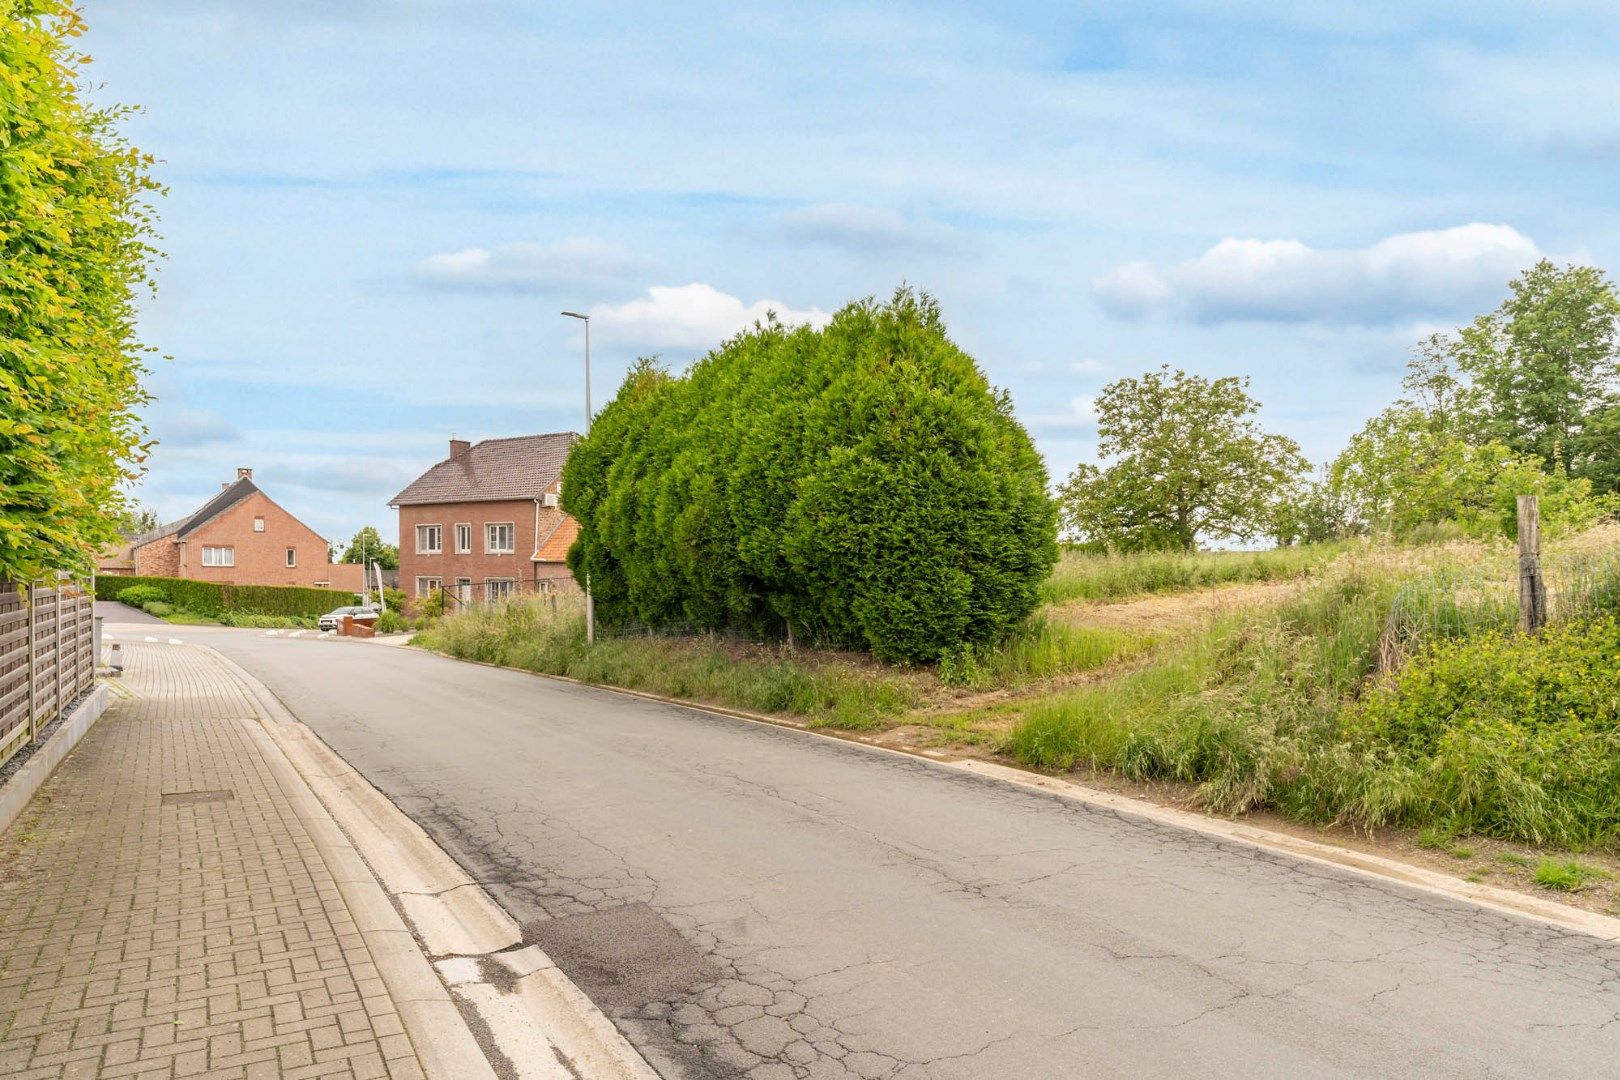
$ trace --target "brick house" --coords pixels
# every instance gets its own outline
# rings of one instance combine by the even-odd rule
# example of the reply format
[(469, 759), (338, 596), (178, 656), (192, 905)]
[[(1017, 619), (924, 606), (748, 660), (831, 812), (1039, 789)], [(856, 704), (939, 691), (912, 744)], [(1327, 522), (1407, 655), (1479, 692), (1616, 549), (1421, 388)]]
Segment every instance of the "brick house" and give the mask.
[(441, 587), (456, 602), (473, 603), (523, 592), (570, 590), (576, 586), (566, 565), (566, 555), (578, 532), (577, 522), (560, 509), (561, 470), (577, 434), (566, 432), (480, 441), (450, 440), (448, 457), (431, 467), (388, 503), (399, 511), (399, 585), (414, 599), (428, 596)]
[(222, 485), (222, 490), (191, 515), (132, 539), (130, 557), (134, 574), (241, 584), (316, 586), (358, 592), (362, 586), (362, 568), (357, 565), (331, 563), (328, 541), (271, 499), (253, 482), (251, 469), (238, 468), (236, 481)]

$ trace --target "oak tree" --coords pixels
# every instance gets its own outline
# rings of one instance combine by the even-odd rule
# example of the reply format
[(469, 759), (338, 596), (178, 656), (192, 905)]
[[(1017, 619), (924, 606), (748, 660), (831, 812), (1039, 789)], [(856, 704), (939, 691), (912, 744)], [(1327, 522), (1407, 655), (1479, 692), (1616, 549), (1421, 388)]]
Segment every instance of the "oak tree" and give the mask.
[(1116, 381), (1103, 389), (1096, 403), (1100, 453), (1107, 465), (1079, 465), (1063, 489), (1061, 501), (1068, 526), (1083, 537), (1118, 550), (1194, 549), (1202, 538), (1247, 540), (1268, 531), (1276, 519), (1277, 501), (1296, 489), (1309, 467), (1292, 439), (1263, 431), (1253, 417), (1260, 405), (1248, 392), (1247, 378), (1225, 377), (1211, 380), (1164, 366), (1158, 371)]

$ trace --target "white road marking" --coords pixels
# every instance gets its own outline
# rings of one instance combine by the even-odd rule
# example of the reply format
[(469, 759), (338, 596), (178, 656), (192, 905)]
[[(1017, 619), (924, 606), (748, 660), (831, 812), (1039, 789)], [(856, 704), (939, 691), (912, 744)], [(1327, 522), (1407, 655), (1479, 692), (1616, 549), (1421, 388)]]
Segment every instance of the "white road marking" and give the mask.
[(155, 637), (150, 636), (146, 636), (144, 639), (145, 642), (158, 643), (159, 639)]

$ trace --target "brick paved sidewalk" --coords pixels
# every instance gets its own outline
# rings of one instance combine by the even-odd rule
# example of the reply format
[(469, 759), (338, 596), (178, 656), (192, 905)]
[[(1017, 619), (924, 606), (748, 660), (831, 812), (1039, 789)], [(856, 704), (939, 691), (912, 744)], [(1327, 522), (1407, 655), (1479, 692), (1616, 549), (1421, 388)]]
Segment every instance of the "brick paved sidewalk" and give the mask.
[(266, 757), (281, 753), (258, 727), (254, 708), (234, 678), (207, 652), (185, 646), (125, 643), (128, 690), (99, 721), (0, 840), (0, 1077), (420, 1077), (421, 1067), (385, 985), (328, 869)]

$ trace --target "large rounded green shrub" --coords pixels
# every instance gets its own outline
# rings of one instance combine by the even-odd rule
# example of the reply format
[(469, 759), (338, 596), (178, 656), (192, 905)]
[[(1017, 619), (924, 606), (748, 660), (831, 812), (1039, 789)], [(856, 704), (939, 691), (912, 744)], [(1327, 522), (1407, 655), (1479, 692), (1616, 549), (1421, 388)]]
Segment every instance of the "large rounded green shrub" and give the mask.
[(168, 596), (165, 590), (158, 586), (146, 584), (139, 584), (122, 589), (116, 595), (117, 601), (128, 606), (139, 608), (152, 601), (167, 601)]
[(936, 304), (928, 296), (901, 289), (886, 305), (866, 300), (844, 307), (825, 329), (787, 329), (771, 321), (730, 340), (678, 378), (642, 361), (570, 456), (563, 477), (564, 506), (581, 521), (581, 537), (569, 557), (577, 578), (589, 577), (601, 619), (608, 624), (729, 630), (870, 650), (886, 660), (930, 661), (958, 644), (993, 641), (1027, 617), (1056, 558), (1056, 517), (1043, 464), (1003, 393), (992, 388), (972, 360), (947, 338)]

